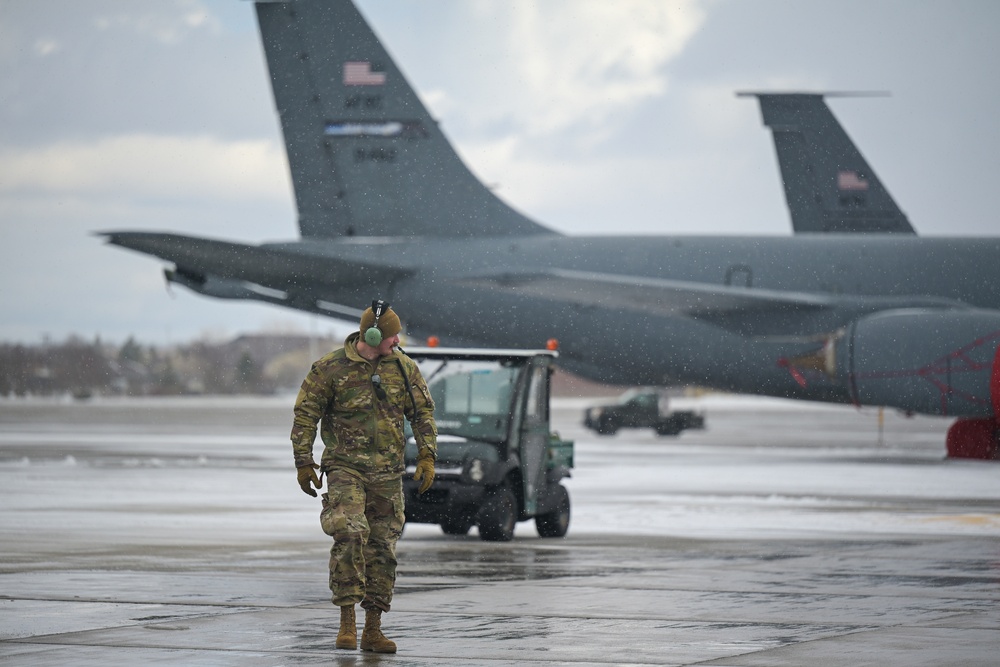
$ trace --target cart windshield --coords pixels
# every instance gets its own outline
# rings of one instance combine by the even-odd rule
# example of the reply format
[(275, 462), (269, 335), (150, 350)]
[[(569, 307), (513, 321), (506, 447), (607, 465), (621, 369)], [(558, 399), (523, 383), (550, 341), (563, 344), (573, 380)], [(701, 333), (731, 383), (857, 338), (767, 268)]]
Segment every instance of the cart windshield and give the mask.
[(435, 406), (435, 419), (439, 434), (460, 436), (466, 438), (499, 443), (507, 440), (515, 385), (524, 364), (505, 360), (451, 360), (429, 359), (419, 361), (422, 373), (428, 384)]

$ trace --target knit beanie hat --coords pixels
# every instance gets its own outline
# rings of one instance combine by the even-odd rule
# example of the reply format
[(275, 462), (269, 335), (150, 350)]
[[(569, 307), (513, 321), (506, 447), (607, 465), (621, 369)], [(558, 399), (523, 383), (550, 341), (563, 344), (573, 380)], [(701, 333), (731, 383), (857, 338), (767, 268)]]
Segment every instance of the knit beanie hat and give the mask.
[[(390, 307), (384, 311), (379, 319), (377, 328), (381, 331), (383, 339), (391, 338), (401, 331), (401, 323), (399, 318)], [(360, 330), (363, 338), (365, 331), (375, 325), (375, 316), (372, 308), (370, 306), (362, 315), (360, 322)]]

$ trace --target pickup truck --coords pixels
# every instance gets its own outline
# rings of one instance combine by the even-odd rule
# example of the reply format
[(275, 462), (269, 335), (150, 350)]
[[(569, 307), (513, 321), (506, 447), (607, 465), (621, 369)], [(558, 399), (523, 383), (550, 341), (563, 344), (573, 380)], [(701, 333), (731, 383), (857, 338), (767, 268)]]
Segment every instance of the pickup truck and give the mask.
[(570, 496), (560, 481), (569, 476), (573, 466), (574, 442), (562, 440), (550, 427), (550, 379), (558, 352), (546, 350), (502, 350), (435, 348), (408, 348), (406, 353), (419, 364), (435, 404), (435, 419), (438, 431), (438, 454), (434, 484), (421, 495), (413, 478), (418, 450), (412, 438), (408, 440), (403, 481), (407, 522), (439, 524), (447, 535), (465, 535), (475, 525), (482, 540), (505, 541), (512, 539), (516, 522), (533, 519), (540, 537), (564, 537), (570, 523)]
[(691, 411), (670, 411), (666, 394), (662, 391), (655, 388), (635, 388), (627, 391), (621, 395), (615, 403), (587, 408), (584, 414), (584, 425), (601, 435), (612, 436), (621, 428), (653, 428), (659, 436), (675, 436), (687, 429), (703, 429), (705, 425), (704, 415)]

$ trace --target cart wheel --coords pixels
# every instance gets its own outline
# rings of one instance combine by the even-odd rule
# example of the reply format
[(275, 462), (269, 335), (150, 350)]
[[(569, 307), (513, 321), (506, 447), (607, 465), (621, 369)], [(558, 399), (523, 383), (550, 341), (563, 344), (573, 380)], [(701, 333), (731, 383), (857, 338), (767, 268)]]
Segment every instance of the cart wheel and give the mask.
[(481, 539), (485, 541), (508, 541), (512, 539), (516, 520), (516, 501), (512, 492), (503, 486), (488, 492), (486, 499), (479, 513), (478, 524)]
[(564, 486), (559, 484), (555, 492), (559, 497), (557, 509), (552, 512), (543, 515), (539, 515), (535, 517), (536, 528), (540, 536), (545, 538), (556, 537), (564, 537), (568, 531), (570, 520), (570, 500), (568, 492)]

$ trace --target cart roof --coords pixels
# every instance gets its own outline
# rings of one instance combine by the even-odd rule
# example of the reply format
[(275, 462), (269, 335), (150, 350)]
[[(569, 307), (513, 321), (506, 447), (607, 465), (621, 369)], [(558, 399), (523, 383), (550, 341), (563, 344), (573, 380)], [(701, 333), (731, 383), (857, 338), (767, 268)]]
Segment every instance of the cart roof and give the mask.
[(453, 359), (484, 360), (503, 360), (526, 359), (538, 356), (545, 356), (555, 359), (559, 352), (545, 349), (526, 350), (522, 349), (455, 348), (429, 347), (408, 347), (402, 351), (411, 358), (428, 359), (440, 358)]

